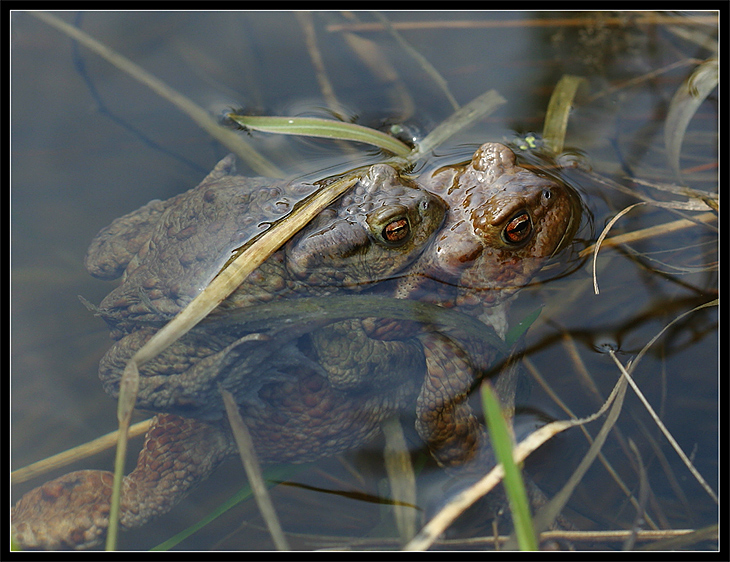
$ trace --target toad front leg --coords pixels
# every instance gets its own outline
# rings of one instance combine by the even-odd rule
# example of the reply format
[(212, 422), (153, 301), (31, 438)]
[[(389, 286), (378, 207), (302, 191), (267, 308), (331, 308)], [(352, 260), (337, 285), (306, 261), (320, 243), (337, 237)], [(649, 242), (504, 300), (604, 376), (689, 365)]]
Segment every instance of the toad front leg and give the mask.
[(423, 345), (426, 362), (427, 373), (417, 401), (417, 415), (416, 428), (420, 436), (427, 444), (432, 455), (439, 464), (448, 468), (465, 468), (470, 472), (477, 471), (485, 474), (494, 467), (495, 463), (485, 427), (478, 420), (468, 402), (468, 392), (476, 385), (475, 370), (465, 351), (451, 339), (439, 332), (430, 332), (419, 337)]
[[(231, 451), (231, 441), (219, 426), (171, 415), (157, 415), (147, 435), (135, 469), (123, 479), (120, 520), (122, 528), (127, 529), (139, 526), (168, 511), (199, 483), (207, 478)], [(83, 470), (70, 473), (49, 482), (26, 493), (11, 511), (12, 538), (20, 548), (53, 550), (68, 549), (88, 549), (101, 543), (105, 536), (108, 524), (113, 474), (107, 471)]]

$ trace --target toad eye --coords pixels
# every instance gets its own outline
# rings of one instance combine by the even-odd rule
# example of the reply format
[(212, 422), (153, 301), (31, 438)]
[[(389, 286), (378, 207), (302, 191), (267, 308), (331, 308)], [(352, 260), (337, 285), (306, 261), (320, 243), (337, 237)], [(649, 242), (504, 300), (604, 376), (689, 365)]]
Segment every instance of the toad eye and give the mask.
[(388, 247), (397, 247), (405, 244), (412, 238), (412, 227), (407, 206), (397, 204), (395, 205), (387, 205), (379, 208), (367, 216), (367, 223), (370, 234), (376, 241)]
[(411, 230), (409, 221), (404, 216), (388, 223), (382, 230), (382, 238), (385, 243), (392, 246), (399, 246), (409, 239)]
[(530, 216), (526, 211), (522, 211), (511, 219), (505, 227), (502, 233), (502, 239), (507, 243), (511, 245), (518, 245), (527, 241), (531, 236), (533, 229)]

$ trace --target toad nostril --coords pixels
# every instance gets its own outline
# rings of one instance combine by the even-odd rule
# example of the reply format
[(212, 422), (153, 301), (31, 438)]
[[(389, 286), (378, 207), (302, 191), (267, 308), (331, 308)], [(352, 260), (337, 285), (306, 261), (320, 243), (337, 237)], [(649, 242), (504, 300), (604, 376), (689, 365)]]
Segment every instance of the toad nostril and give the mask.
[(483, 246), (476, 246), (471, 252), (459, 254), (458, 257), (458, 262), (462, 264), (466, 264), (470, 263), (474, 261), (482, 254), (483, 250)]

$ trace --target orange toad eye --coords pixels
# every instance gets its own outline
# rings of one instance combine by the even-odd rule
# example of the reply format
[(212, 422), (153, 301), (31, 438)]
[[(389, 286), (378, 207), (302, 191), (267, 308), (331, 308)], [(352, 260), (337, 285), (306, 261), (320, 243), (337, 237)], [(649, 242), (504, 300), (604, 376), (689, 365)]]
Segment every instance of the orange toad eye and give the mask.
[(406, 218), (400, 218), (387, 224), (383, 230), (383, 239), (387, 242), (396, 245), (407, 240), (410, 234), (410, 224)]
[(502, 232), (502, 237), (504, 241), (511, 245), (518, 245), (528, 240), (533, 231), (531, 219), (528, 213), (523, 211), (511, 219)]

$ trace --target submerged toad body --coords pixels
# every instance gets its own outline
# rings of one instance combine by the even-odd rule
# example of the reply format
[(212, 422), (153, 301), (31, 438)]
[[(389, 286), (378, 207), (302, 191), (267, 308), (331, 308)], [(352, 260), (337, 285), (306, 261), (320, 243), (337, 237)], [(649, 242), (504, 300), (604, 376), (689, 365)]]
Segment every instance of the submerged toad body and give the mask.
[[(202, 324), (141, 369), (138, 407), (158, 412), (134, 471), (124, 479), (121, 525), (129, 529), (167, 511), (235, 449), (225, 419), (218, 385), (232, 391), (262, 461), (305, 462), (360, 446), (377, 432), (382, 421), (405, 410), (416, 411), (416, 428), (438, 462), (448, 467), (492, 462), (486, 435), (465, 399), (490, 360), (490, 350), (443, 330), (384, 319), (355, 319), (250, 333), (237, 322), (216, 322), (257, 304), (277, 299), (353, 292), (382, 294), (460, 308), (504, 333), (503, 302), (530, 278), (574, 231), (578, 210), (568, 188), (517, 166), (509, 148), (489, 142), (481, 147), (469, 164), (447, 168), (413, 185), (385, 164), (371, 167), (350, 194), (331, 206), (249, 277), (213, 314), (210, 324)], [(118, 340), (99, 365), (106, 391), (115, 396), (124, 364), (154, 332), (192, 299), (251, 234), (243, 226), (253, 218), (253, 227), (281, 215), (282, 187), (269, 180), (231, 175), (232, 160), (226, 159), (195, 189), (164, 202), (154, 202), (118, 220), (98, 234), (89, 251), (86, 267), (96, 276), (109, 279), (123, 275), (123, 283), (106, 297), (98, 309)], [(76, 471), (39, 487), (22, 497), (11, 513), (14, 539), (25, 548), (87, 548), (100, 542), (106, 530), (112, 477), (107, 471)]]

